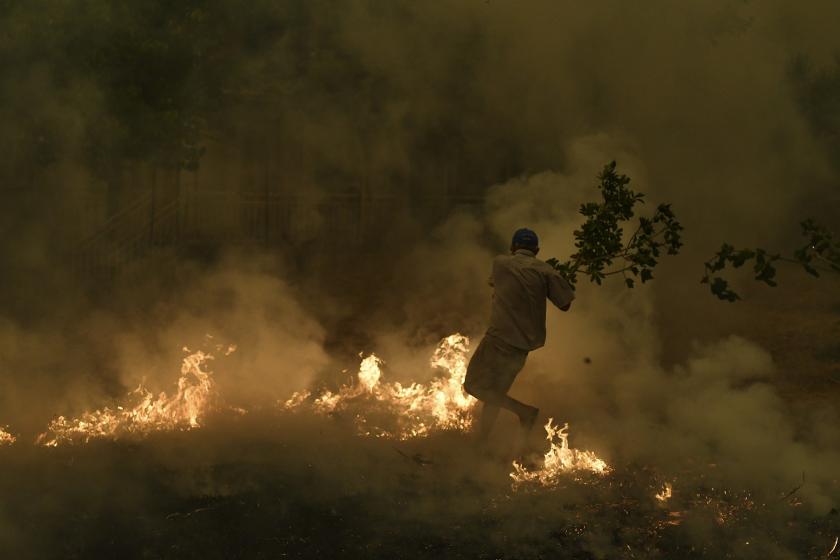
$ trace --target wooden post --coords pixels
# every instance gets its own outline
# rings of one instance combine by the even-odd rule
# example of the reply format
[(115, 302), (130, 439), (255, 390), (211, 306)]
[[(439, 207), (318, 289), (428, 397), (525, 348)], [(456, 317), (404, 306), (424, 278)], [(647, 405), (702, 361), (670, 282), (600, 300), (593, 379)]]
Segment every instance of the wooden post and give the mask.
[(176, 181), (174, 227), (173, 238), (172, 242), (176, 244), (176, 246), (180, 243), (181, 223), (181, 208), (182, 204), (181, 187), (181, 168), (179, 165), (176, 169)]
[(264, 164), (264, 177), (263, 186), (264, 196), (263, 200), (264, 228), (263, 237), (264, 245), (268, 247), (270, 240), (270, 206), (269, 202), (271, 154), (272, 153), (270, 140), (266, 144), (267, 155)]
[(155, 212), (156, 194), (157, 172), (157, 166), (153, 167), (150, 204), (149, 223), (148, 230), (149, 228), (149, 245), (154, 245), (154, 232)]

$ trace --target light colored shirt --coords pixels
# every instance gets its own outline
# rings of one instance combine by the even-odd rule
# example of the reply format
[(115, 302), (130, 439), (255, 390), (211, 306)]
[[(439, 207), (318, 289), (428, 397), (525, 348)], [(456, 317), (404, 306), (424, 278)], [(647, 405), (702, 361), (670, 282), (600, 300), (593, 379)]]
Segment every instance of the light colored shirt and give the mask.
[(495, 289), (490, 322), (487, 334), (496, 337), (513, 346), (528, 351), (542, 347), (545, 343), (546, 331), (546, 298), (559, 308), (567, 306), (574, 298), (574, 293), (568, 283), (552, 266), (537, 258), (533, 252), (524, 249), (520, 249), (510, 255), (501, 255), (494, 258), (490, 284)]

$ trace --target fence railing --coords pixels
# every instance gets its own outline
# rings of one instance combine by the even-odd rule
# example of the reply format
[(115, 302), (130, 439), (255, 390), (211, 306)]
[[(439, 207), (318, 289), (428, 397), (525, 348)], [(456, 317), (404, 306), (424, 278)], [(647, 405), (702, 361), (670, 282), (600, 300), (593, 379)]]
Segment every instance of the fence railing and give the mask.
[(409, 199), (401, 196), (369, 196), (359, 192), (293, 195), (269, 192), (239, 192), (231, 190), (202, 190), (191, 192), (179, 192), (175, 197), (163, 202), (147, 191), (118, 213), (110, 217), (95, 233), (81, 244), (77, 261), (80, 273), (87, 276), (112, 277), (133, 262), (159, 247), (183, 246), (194, 243), (226, 244), (231, 243), (259, 243), (268, 246), (293, 246), (305, 244), (327, 254), (333, 251), (359, 251), (402, 217), (411, 214), (429, 220), (441, 220), (456, 208), (481, 208), (483, 196), (440, 196)]

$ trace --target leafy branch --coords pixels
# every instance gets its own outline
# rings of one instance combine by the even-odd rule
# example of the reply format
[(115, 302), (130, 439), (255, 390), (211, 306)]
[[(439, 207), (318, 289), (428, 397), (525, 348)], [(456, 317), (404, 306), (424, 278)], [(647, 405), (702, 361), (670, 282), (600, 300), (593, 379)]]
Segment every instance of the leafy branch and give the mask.
[(588, 276), (591, 281), (600, 285), (605, 277), (621, 273), (627, 287), (634, 288), (636, 277), (643, 283), (653, 279), (653, 270), (662, 254), (677, 255), (682, 244), (680, 232), (683, 228), (677, 220), (669, 204), (659, 204), (651, 217), (640, 217), (630, 237), (625, 237), (625, 226), (634, 218), (636, 205), (643, 204), (645, 195), (628, 188), (631, 178), (616, 172), (616, 161), (606, 165), (598, 177), (602, 201), (583, 203), (578, 212), (586, 218), (582, 226), (574, 231), (576, 252), (565, 263), (553, 258), (546, 261), (565, 277), (574, 288), (579, 273)]
[[(631, 178), (616, 172), (616, 161), (605, 166), (598, 177), (601, 201), (584, 203), (578, 211), (586, 220), (574, 233), (576, 252), (565, 262), (553, 258), (546, 260), (575, 287), (579, 274), (600, 285), (607, 276), (621, 274), (627, 287), (634, 288), (637, 279), (644, 283), (650, 280), (662, 254), (677, 255), (682, 246), (681, 235), (682, 227), (676, 218), (669, 204), (659, 204), (651, 217), (639, 216), (636, 223), (631, 223), (636, 215), (636, 206), (644, 203), (645, 195), (629, 188)], [(770, 252), (765, 249), (736, 249), (732, 244), (724, 243), (714, 257), (705, 263), (705, 272), (700, 282), (709, 284), (712, 294), (722, 300), (733, 302), (741, 298), (719, 274), (728, 267), (739, 268), (751, 263), (754, 280), (776, 287), (777, 263), (788, 263), (800, 266), (815, 278), (826, 272), (840, 273), (840, 242), (829, 229), (809, 219), (801, 223), (802, 234), (806, 242), (790, 256)]]
[(821, 272), (829, 272), (840, 273), (840, 242), (835, 240), (833, 232), (809, 219), (801, 223), (802, 233), (806, 240), (805, 244), (796, 250), (790, 258), (777, 253), (770, 253), (764, 249), (737, 249), (725, 242), (715, 256), (705, 263), (705, 271), (700, 283), (709, 284), (712, 294), (722, 300), (733, 302), (742, 298), (731, 288), (727, 280), (714, 274), (722, 271), (728, 266), (739, 268), (749, 262), (753, 262), (754, 279), (773, 287), (777, 286), (775, 262), (782, 262), (800, 265), (808, 273), (815, 277), (819, 277)]

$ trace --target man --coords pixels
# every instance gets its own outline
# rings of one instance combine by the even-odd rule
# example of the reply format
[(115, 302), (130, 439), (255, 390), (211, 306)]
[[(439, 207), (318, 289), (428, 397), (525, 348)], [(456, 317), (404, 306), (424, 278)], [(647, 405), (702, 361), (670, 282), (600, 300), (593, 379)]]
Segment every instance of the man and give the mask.
[(536, 258), (539, 248), (538, 237), (534, 231), (523, 227), (514, 233), (509, 255), (500, 255), (494, 259), (490, 285), (494, 287), (493, 303), (489, 328), (469, 362), (463, 389), (483, 403), (479, 427), (479, 441), (486, 441), (501, 408), (511, 411), (518, 416), (525, 437), (530, 432), (537, 418), (539, 410), (506, 395), (515, 378), (524, 365), (529, 352), (543, 346), (545, 342), (546, 298), (563, 311), (569, 310), (574, 294), (568, 282), (550, 265)]

